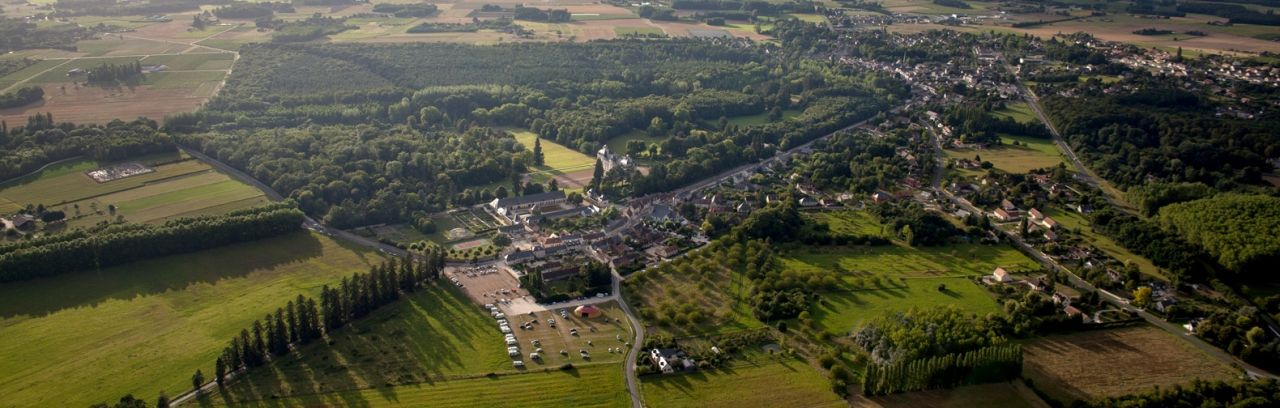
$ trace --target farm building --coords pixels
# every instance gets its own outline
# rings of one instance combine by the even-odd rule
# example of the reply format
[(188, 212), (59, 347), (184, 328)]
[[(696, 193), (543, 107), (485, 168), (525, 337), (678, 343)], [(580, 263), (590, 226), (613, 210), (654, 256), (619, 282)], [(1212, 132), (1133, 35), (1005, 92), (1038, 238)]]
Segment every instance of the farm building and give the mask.
[(518, 211), (531, 209), (537, 206), (552, 205), (562, 203), (566, 201), (566, 197), (563, 191), (554, 191), (550, 192), (506, 198), (495, 199), (488, 204), (500, 215), (508, 217)]
[(36, 225), (34, 217), (26, 214), (20, 214), (13, 217), (11, 221), (14, 228), (20, 230), (27, 230), (34, 229)]
[(597, 307), (593, 305), (582, 305), (574, 309), (574, 314), (581, 317), (586, 318), (596, 317), (601, 315), (603, 311)]
[(999, 208), (993, 211), (993, 215), (998, 221), (1005, 222), (1012, 221), (1018, 219), (1018, 216), (1013, 213), (1008, 212), (1002, 208)]
[(992, 274), (994, 281), (999, 282), (1007, 282), (1012, 279), (1009, 273), (1005, 269), (1001, 267), (997, 267)]

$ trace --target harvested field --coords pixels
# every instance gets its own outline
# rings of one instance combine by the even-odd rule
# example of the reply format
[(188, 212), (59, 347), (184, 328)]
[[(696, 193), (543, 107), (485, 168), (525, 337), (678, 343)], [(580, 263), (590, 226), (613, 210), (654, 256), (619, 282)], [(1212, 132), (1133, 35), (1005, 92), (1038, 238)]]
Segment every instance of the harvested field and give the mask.
[(1093, 331), (1041, 338), (1024, 345), (1024, 376), (1033, 380), (1036, 387), (1058, 400), (1068, 403), (1073, 400), (1115, 396), (1147, 390), (1155, 386), (1166, 387), (1187, 383), (1197, 378), (1205, 380), (1224, 380), (1236, 377), (1236, 373), (1229, 367), (1211, 358), (1190, 344), (1160, 329), (1146, 325), (1139, 327)]
[(192, 111), (199, 107), (213, 94), (216, 87), (176, 88), (157, 89), (149, 86), (106, 88), (91, 86), (83, 86), (73, 83), (43, 84), (47, 94), (42, 102), (17, 108), (0, 109), (0, 119), (13, 123), (25, 122), (27, 117), (36, 113), (51, 112), (58, 121), (69, 121), (79, 123), (105, 123), (115, 119), (145, 117), (158, 120), (171, 113)]

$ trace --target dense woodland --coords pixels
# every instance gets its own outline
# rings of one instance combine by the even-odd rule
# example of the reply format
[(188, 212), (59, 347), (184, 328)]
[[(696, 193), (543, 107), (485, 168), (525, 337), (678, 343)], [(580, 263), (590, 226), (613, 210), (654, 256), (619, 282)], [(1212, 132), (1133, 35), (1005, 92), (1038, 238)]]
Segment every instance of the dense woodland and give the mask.
[(1217, 259), (1218, 263), (1227, 269), (1250, 278), (1274, 278), (1274, 268), (1280, 261), (1280, 233), (1280, 198), (1268, 196), (1230, 194), (1170, 205), (1160, 209), (1160, 222), (1178, 232), (1187, 242), (1200, 246)]
[(42, 28), (31, 22), (26, 21), (20, 18), (10, 18), (0, 15), (0, 53), (24, 49), (49, 48), (75, 51), (76, 47), (75, 42), (90, 37), (96, 32), (96, 28), (87, 28), (69, 24), (59, 25)]
[(7, 123), (0, 124), (0, 180), (5, 180), (29, 173), (50, 162), (80, 156), (100, 161), (112, 161), (145, 154), (177, 151), (168, 134), (158, 131), (156, 122), (140, 119), (132, 122), (112, 121), (104, 126), (92, 125), (76, 125), (69, 123), (55, 124), (51, 114), (31, 116), (25, 126), (10, 127)]
[(107, 267), (161, 256), (192, 252), (242, 242), (247, 242), (300, 230), (304, 215), (290, 203), (278, 203), (269, 205), (233, 211), (223, 215), (173, 219), (159, 225), (133, 224), (110, 225), (94, 231), (81, 230), (0, 245), (0, 281), (15, 281), (76, 271)]

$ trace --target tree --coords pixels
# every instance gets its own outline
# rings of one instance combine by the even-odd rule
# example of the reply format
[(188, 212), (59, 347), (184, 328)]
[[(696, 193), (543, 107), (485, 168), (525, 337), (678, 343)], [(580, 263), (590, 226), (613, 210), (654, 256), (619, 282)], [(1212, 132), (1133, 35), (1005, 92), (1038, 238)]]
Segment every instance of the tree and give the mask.
[(535, 141), (533, 151), (533, 159), (535, 165), (542, 165), (545, 163), (545, 159), (540, 140), (541, 140), (541, 136), (535, 136)]
[(604, 174), (605, 176), (603, 165), (601, 159), (597, 158), (596, 162), (594, 167), (593, 174), (590, 184), (591, 188), (596, 190), (597, 192), (600, 190), (601, 184), (604, 180)]
[(627, 142), (626, 146), (627, 154), (634, 156), (637, 156), (644, 152), (647, 148), (647, 144), (641, 140), (632, 140)]
[(159, 396), (156, 403), (156, 408), (170, 408), (170, 401), (168, 397), (162, 392)]
[(1134, 297), (1133, 304), (1138, 307), (1144, 307), (1148, 306), (1151, 302), (1152, 290), (1149, 286), (1144, 286), (1137, 288), (1134, 292)]
[(217, 358), (215, 366), (215, 382), (220, 386), (222, 386), (226, 373), (226, 365), (223, 358)]
[(191, 25), (193, 27), (197, 30), (203, 31), (206, 26), (205, 22), (201, 15), (198, 14), (194, 16), (193, 21)]
[(205, 378), (201, 370), (197, 369), (197, 370), (193, 376), (192, 379), (193, 390), (198, 394), (199, 394), (201, 387), (204, 383)]

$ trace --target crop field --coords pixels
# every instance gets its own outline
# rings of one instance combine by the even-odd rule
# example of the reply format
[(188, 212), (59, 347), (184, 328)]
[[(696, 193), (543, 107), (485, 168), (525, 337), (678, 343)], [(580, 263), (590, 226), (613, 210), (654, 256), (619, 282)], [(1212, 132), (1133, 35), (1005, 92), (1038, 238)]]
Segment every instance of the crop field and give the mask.
[[(1065, 159), (1052, 140), (1004, 134), (1000, 134), (1004, 144), (1000, 146), (983, 149), (946, 150), (947, 157), (972, 159), (976, 156), (980, 156), (983, 161), (991, 162), (994, 168), (1011, 173), (1025, 173), (1034, 169), (1056, 166), (1060, 163), (1065, 163)], [(1019, 146), (1012, 145), (1013, 141), (1019, 141)]]
[(1024, 385), (1017, 381), (1006, 383), (997, 383), (965, 386), (952, 389), (919, 391), (871, 398), (868, 405), (874, 404), (884, 408), (904, 408), (927, 407), (952, 408), (1033, 408), (1045, 406), (1033, 392)]
[(230, 403), (217, 394), (199, 402), (199, 406), (263, 407), (348, 407), (352, 406), (372, 408), (387, 407), (436, 407), (449, 408), (482, 407), (558, 408), (569, 407), (602, 407), (624, 408), (630, 406), (630, 399), (625, 387), (622, 370), (614, 365), (578, 366), (568, 371), (552, 370), (488, 377), (480, 376), (472, 378), (348, 391), (333, 392), (246, 402)]
[[(562, 361), (560, 354), (546, 357), (547, 370), (526, 359), (531, 368), (527, 372), (513, 369), (496, 323), (482, 310), (450, 285), (440, 285), (388, 307), (337, 333), (331, 344), (319, 343), (307, 346), (299, 353), (233, 382), (226, 390), (210, 398), (212, 403), (236, 406), (278, 405), (277, 396), (304, 406), (351, 405), (353, 397), (373, 406), (458, 406), (493, 400), (500, 406), (522, 398), (520, 394), (539, 395), (542, 400), (577, 401), (586, 406), (614, 406), (627, 400), (618, 362), (623, 354), (606, 354), (603, 349), (618, 334), (626, 338), (626, 323), (585, 322), (573, 317), (559, 325), (560, 333), (542, 323), (532, 331), (517, 330), (526, 355), (532, 338), (540, 338), (548, 350), (570, 349), (572, 358)], [(593, 348), (595, 359), (587, 363), (577, 357), (577, 348)], [(572, 362), (579, 368), (568, 372), (557, 370), (562, 362)], [(570, 337), (567, 332), (572, 325), (583, 329), (582, 337)], [(607, 315), (622, 316), (616, 305), (605, 307)], [(586, 327), (601, 326), (600, 331), (588, 332)], [(586, 346), (586, 340), (595, 340), (596, 346)], [(543, 406), (536, 401), (530, 401), (531, 406)], [(539, 316), (544, 322), (549, 312)]]
[(765, 354), (761, 352), (751, 352), (746, 357), (734, 359), (724, 368), (677, 374), (643, 377), (641, 384), (646, 405), (656, 407), (728, 407), (739, 408), (762, 407), (831, 407), (848, 406), (845, 402), (831, 390), (825, 377), (802, 360)]
[[(1276, 31), (1274, 27), (1245, 24), (1235, 24), (1231, 26), (1214, 26), (1206, 23), (1223, 19), (1218, 17), (1194, 14), (1162, 20), (1144, 19), (1124, 13), (1113, 13), (1103, 17), (1093, 17), (1026, 28), (998, 27), (1020, 33), (1029, 33), (1045, 39), (1057, 33), (1087, 32), (1103, 40), (1131, 43), (1143, 47), (1159, 47), (1172, 50), (1181, 47), (1188, 51), (1215, 53), (1232, 53), (1241, 52), (1257, 54), (1265, 51), (1280, 52), (1280, 43), (1254, 38), (1258, 34)], [(1168, 30), (1178, 33), (1194, 30), (1207, 32), (1208, 36), (1174, 35), (1153, 37), (1134, 34), (1135, 27), (1145, 27)], [(983, 31), (995, 26), (972, 26)], [(1026, 16), (1032, 20), (1039, 17)]]
[[(261, 191), (235, 180), (199, 161), (175, 153), (148, 156), (133, 161), (155, 164), (153, 172), (99, 183), (87, 176), (84, 172), (101, 166), (89, 159), (57, 164), (37, 174), (0, 185), (0, 213), (12, 211), (27, 204), (44, 204), (50, 208), (60, 209), (67, 213), (69, 227), (88, 226), (122, 217), (127, 221), (143, 223), (161, 221), (168, 218), (221, 213), (269, 202)], [(113, 204), (116, 208), (114, 213), (108, 210)]]
[(163, 391), (172, 396), (190, 388), (190, 376), (197, 368), (212, 374), (214, 359), (234, 334), (299, 294), (316, 295), (323, 284), (331, 284), (380, 260), (377, 254), (346, 246), (318, 234), (300, 233), (184, 255), (160, 258), (107, 269), (66, 274), (55, 277), (4, 284), (0, 289), (0, 328), (5, 334), (0, 346), (0, 390), (7, 406), (81, 406), (116, 400), (126, 392), (150, 400)]
[(1067, 403), (1076, 399), (1088, 399), (1140, 392), (1158, 386), (1162, 388), (1188, 383), (1197, 378), (1210, 381), (1236, 378), (1235, 371), (1196, 349), (1190, 344), (1160, 329), (1147, 326), (1091, 331), (1036, 339), (1024, 345), (1024, 376), (1033, 380), (1036, 387), (1054, 398)]
[[(986, 290), (968, 278), (951, 277), (947, 278), (909, 278), (887, 284), (883, 287), (874, 289), (824, 292), (819, 303), (809, 309), (816, 328), (835, 334), (847, 333), (862, 322), (886, 314), (906, 311), (912, 308), (929, 309), (950, 306), (981, 316), (991, 313), (1000, 313), (1000, 307)], [(939, 285), (945, 285), (945, 290), (939, 290)]]

